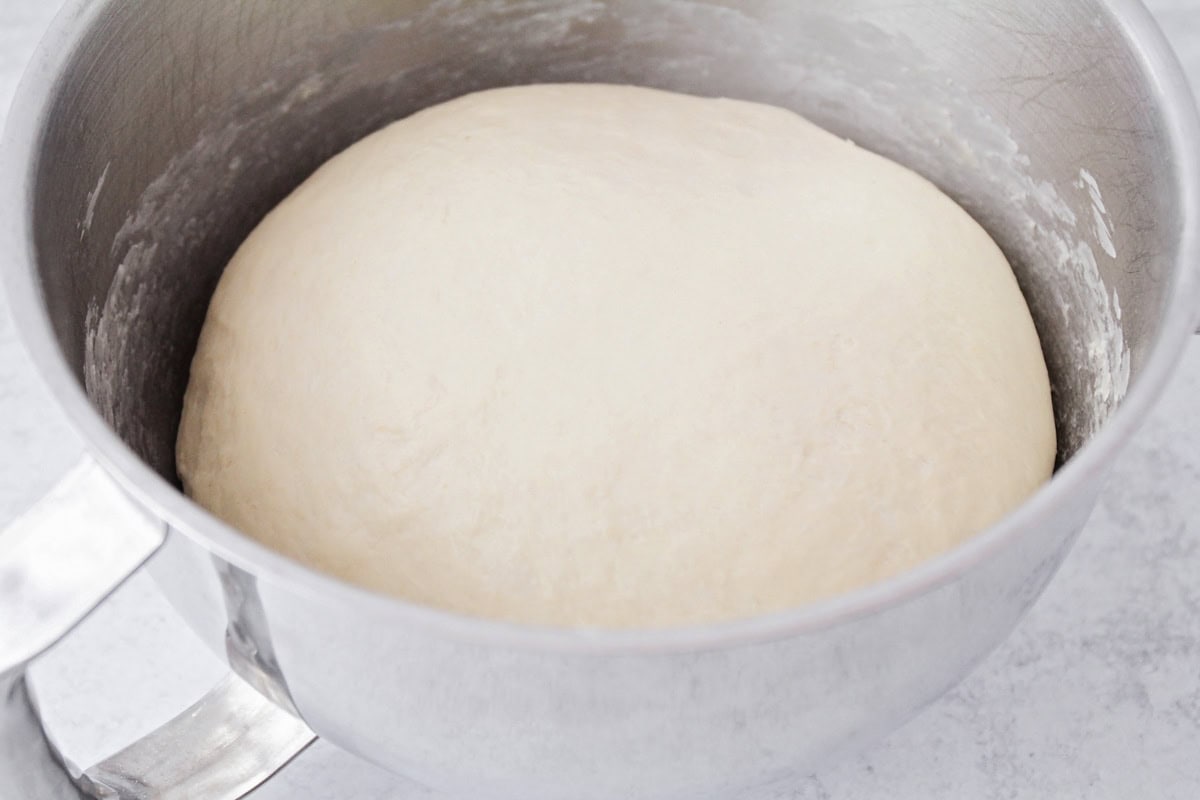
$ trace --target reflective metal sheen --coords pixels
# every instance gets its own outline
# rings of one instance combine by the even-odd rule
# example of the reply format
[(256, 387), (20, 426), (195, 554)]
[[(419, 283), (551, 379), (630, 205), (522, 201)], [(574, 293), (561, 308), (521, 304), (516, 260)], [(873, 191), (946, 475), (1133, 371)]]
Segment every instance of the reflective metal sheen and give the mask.
[(81, 774), (60, 755), (42, 726), (25, 677), (25, 666), (76, 625), (164, 543), (165, 525), (131, 501), (90, 457), (86, 457), (41, 501), (0, 535), (0, 800), (62, 800), (66, 798), (109, 798), (113, 800), (166, 800), (201, 797), (211, 800), (242, 797), (310, 743), (315, 735), (298, 719), (231, 674), (200, 701), (162, 728)]
[(127, 800), (217, 800), (241, 798), (309, 745), (316, 737), (296, 718), (264, 700), (263, 696), (235, 676), (227, 676), (207, 695), (150, 736), (144, 738), (85, 771), (80, 783), (89, 796)]

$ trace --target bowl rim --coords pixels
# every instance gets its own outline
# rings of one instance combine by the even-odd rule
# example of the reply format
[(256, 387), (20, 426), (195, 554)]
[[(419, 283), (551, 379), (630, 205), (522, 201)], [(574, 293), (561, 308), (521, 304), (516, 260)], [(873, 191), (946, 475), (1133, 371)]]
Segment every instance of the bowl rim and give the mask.
[(18, 334), (38, 374), (91, 454), (129, 495), (164, 522), (213, 553), (265, 580), (321, 601), (343, 605), (360, 618), (480, 645), (549, 652), (607, 656), (709, 650), (813, 634), (925, 595), (955, 581), (1028, 530), (1040, 526), (1062, 506), (1097, 489), (1115, 455), (1149, 413), (1173, 373), (1200, 310), (1200, 165), (1200, 126), (1194, 97), (1181, 66), (1154, 19), (1139, 0), (1104, 0), (1139, 59), (1163, 116), (1178, 177), (1175, 198), (1184, 221), (1174, 254), (1176, 272), (1159, 333), (1139, 378), (1110, 419), (1050, 480), (1007, 516), (950, 550), (888, 579), (841, 595), (783, 611), (710, 624), (644, 629), (555, 628), (505, 622), (424, 606), (362, 588), (306, 566), (245, 536), (201, 508), (137, 457), (94, 409), (59, 349), (37, 280), (32, 211), (41, 135), (55, 86), (82, 40), (109, 6), (92, 0), (69, 0), (52, 22), (20, 82), (0, 145), (0, 254), (0, 274)]

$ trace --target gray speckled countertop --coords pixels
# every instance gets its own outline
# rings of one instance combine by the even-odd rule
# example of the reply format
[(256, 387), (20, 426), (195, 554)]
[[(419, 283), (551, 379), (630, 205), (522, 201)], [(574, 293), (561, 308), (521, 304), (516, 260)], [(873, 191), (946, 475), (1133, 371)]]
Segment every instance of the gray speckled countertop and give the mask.
[[(961, 800), (965, 798), (1055, 798), (1189, 800), (1200, 797), (1200, 413), (1200, 337), (1188, 348), (1180, 369), (1158, 409), (1123, 456), (1084, 535), (1048, 591), (1016, 633), (963, 684), (882, 745), (861, 756), (828, 768), (794, 793), (791, 800)], [(162, 722), (204, 692), (223, 670), (179, 622), (149, 579), (137, 575), (33, 672), (49, 719), (68, 754), (86, 764)], [(9, 520), (44, 491), (81, 451), (15, 342), (10, 318), (0, 303), (0, 520)], [(432, 795), (319, 742), (255, 796), (258, 800), (320, 798), (414, 800)], [(0, 0), (0, 122), (22, 68), (57, 5), (49, 0)], [(1150, 4), (1200, 87), (1200, 0), (1152, 0)]]

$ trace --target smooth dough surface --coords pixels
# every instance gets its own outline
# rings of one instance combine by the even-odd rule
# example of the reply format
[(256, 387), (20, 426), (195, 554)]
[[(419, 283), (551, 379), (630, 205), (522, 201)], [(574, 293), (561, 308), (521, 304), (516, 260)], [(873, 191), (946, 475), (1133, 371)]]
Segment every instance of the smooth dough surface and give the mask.
[(1013, 509), (1052, 473), (1056, 439), (1047, 373), (1030, 315), (1005, 257), (976, 221), (924, 179), (776, 107), (620, 86), (538, 85), (468, 95), (390, 125), (329, 161), (264, 220), (231, 260), (213, 299), (192, 368), (178, 443), (178, 466), (187, 492), (212, 512), (275, 549), (355, 583), (431, 606), (534, 625), (652, 627), (715, 621), (786, 609), (891, 576), (957, 544)]

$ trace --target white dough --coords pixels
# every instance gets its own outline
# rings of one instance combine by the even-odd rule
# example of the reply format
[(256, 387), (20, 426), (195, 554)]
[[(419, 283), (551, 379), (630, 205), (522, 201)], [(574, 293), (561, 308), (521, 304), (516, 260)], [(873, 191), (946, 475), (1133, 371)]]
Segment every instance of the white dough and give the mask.
[(776, 107), (606, 85), (539, 85), (477, 93), (416, 114), (368, 137), (324, 165), (261, 223), (232, 259), (215, 293), (192, 368), (178, 443), (178, 466), (187, 492), (215, 514), (275, 549), (355, 583), (430, 606), (525, 623), (565, 626), (650, 627), (708, 622), (787, 609), (893, 575), (954, 546), (1010, 511), (1051, 475), (1056, 446), (1047, 373), (1032, 320), (1005, 257), (977, 223), (925, 179)]

